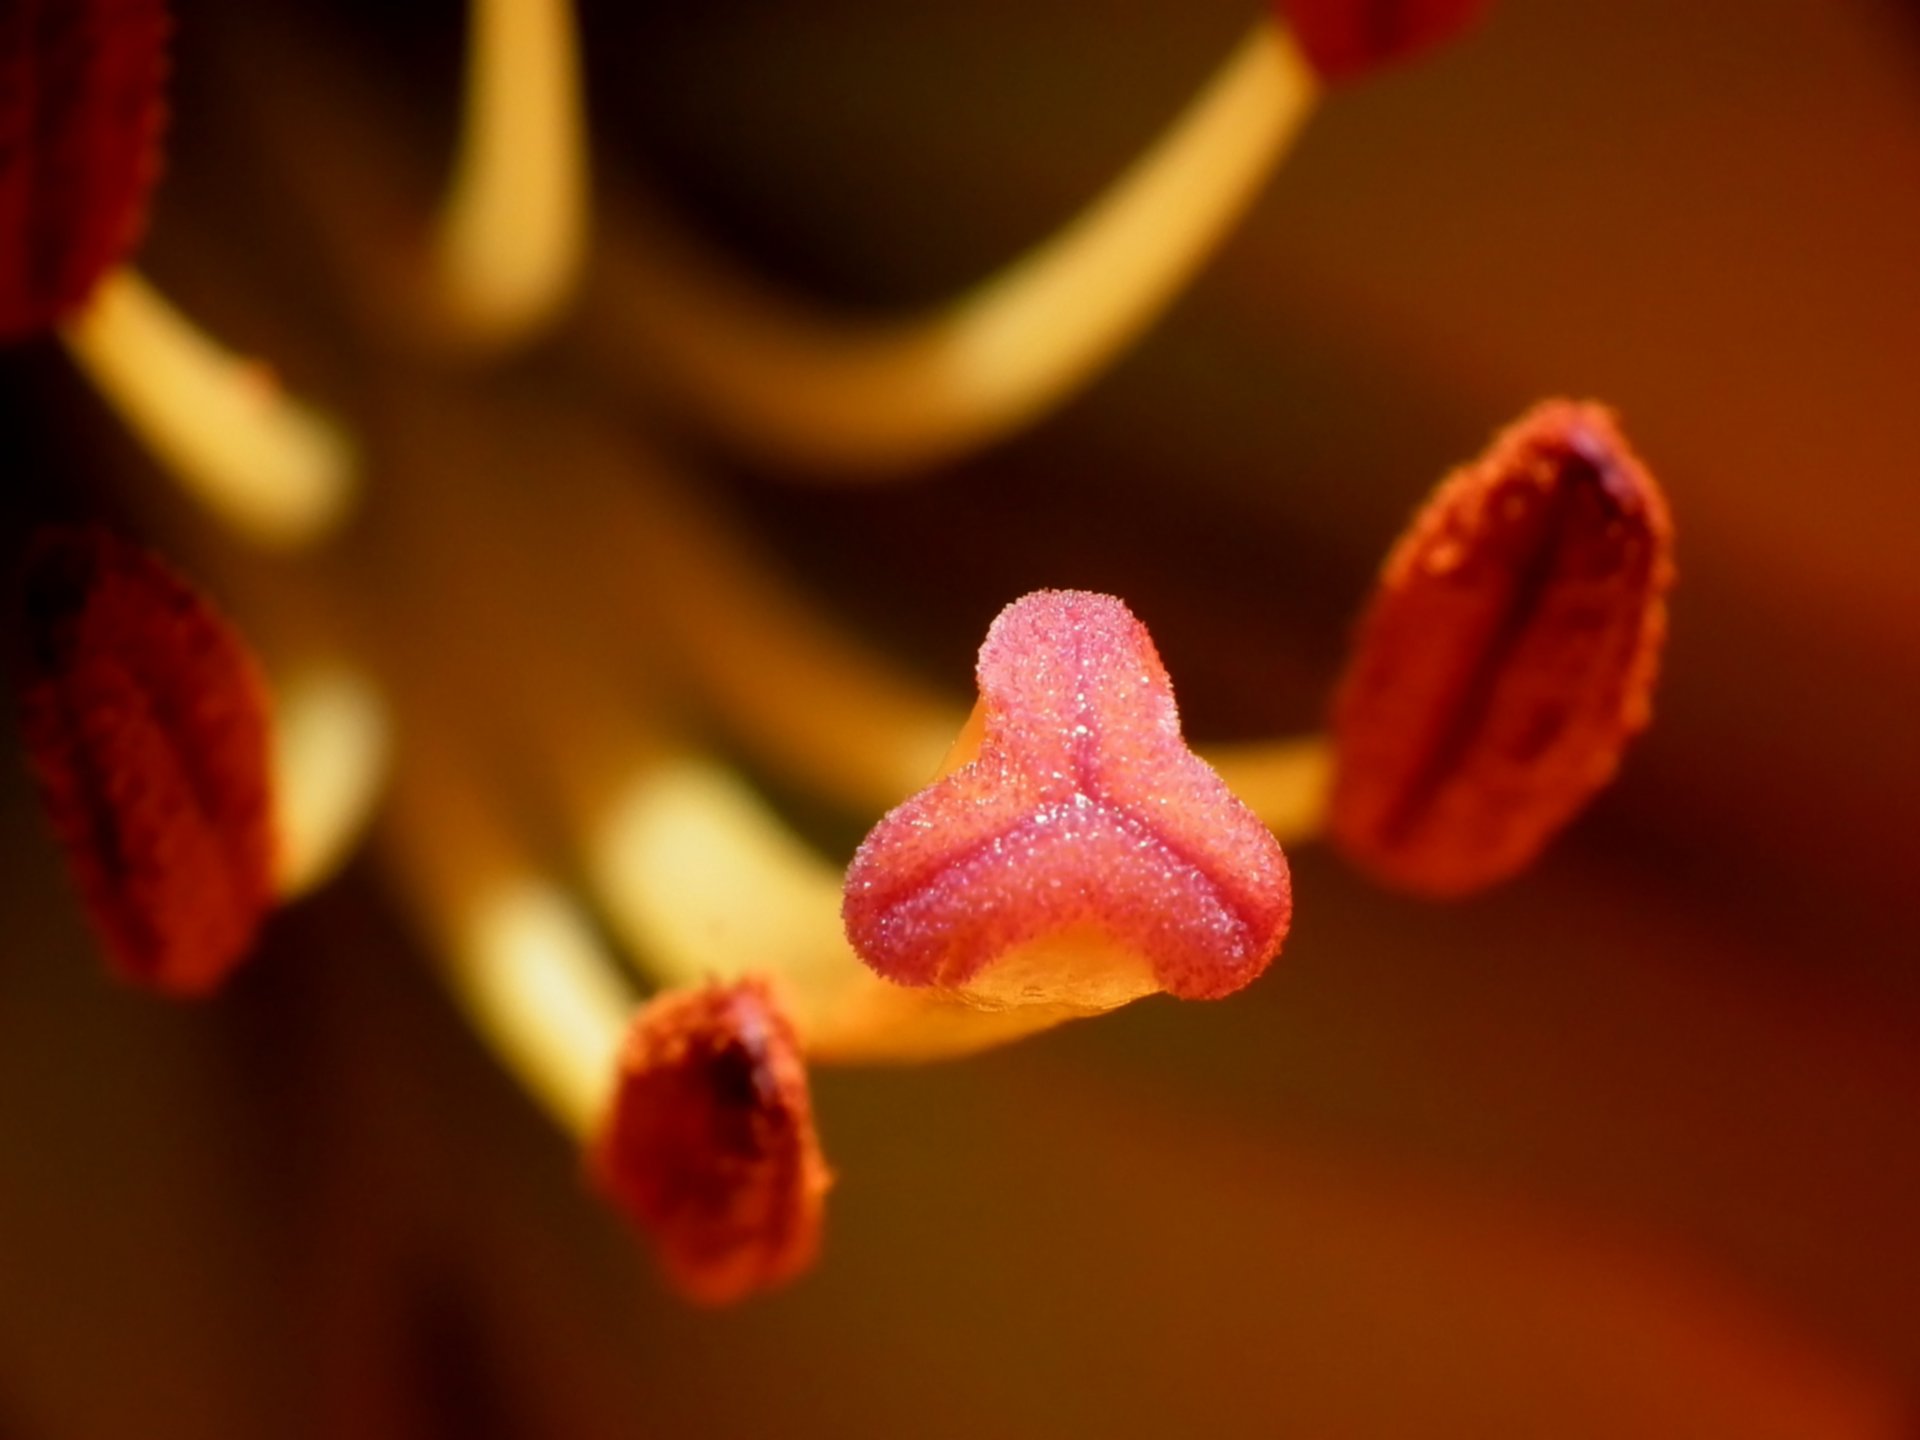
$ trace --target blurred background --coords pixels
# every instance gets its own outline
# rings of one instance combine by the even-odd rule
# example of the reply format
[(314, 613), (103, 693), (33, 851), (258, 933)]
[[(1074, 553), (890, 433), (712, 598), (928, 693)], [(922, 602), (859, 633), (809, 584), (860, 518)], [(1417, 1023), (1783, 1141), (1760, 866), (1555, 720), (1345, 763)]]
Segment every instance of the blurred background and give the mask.
[[(842, 489), (743, 465), (652, 419), (724, 503), (848, 625), (958, 694), (991, 614), (1041, 584), (1119, 592), (1152, 628), (1197, 740), (1312, 729), (1379, 555), (1432, 481), (1540, 395), (1604, 398), (1670, 491), (1682, 576), (1656, 721), (1614, 786), (1533, 872), (1485, 899), (1439, 907), (1388, 897), (1311, 845), (1294, 852), (1297, 926), (1276, 969), (1226, 1005), (1152, 1003), (943, 1068), (821, 1072), (817, 1105), (838, 1182), (822, 1269), (789, 1292), (714, 1316), (666, 1296), (638, 1247), (580, 1182), (577, 1158), (459, 1023), (369, 862), (275, 921), (264, 952), (216, 1004), (169, 1007), (105, 979), (17, 766), (0, 767), (0, 1438), (201, 1437), (1911, 1435), (1920, 1388), (1920, 745), (1920, 494), (1910, 433), (1920, 282), (1920, 13), (1892, 0), (1512, 0), (1469, 40), (1335, 96), (1200, 283), (1110, 375), (1032, 431), (908, 485)], [(667, 193), (711, 235), (797, 287), (873, 312), (941, 298), (1053, 229), (1154, 134), (1237, 40), (1254, 9), (1228, 0), (586, 0), (593, 133), (604, 168)], [(404, 366), (344, 378), (328, 273), (296, 202), (306, 170), (352, 175), (355, 153), (283, 149), (247, 106), (285, 60), (243, 0), (181, 0), (174, 139), (144, 264), (217, 331), (273, 356), (308, 355), (321, 392), (357, 417), (405, 408)], [(0, 358), (8, 559), (30, 523), (160, 485), (45, 345)], [(397, 114), (391, 161), (430, 185), (450, 135), (463, 13), (455, 4), (306, 3), (283, 13), (354, 60), (338, 103)], [(551, 387), (575, 375), (563, 336), (487, 383)]]

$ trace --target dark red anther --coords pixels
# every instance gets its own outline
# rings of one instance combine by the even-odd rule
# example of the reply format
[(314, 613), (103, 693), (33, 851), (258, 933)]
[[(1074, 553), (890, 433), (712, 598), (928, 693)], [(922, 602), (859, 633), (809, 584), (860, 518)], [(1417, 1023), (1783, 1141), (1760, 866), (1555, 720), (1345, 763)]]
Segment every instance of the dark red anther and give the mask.
[(623, 1047), (615, 1093), (592, 1151), (591, 1167), (598, 1184), (651, 1240), (667, 1278), (684, 1297), (704, 1305), (726, 1305), (794, 1279), (811, 1267), (819, 1250), (825, 1195), (831, 1183), (814, 1124), (806, 1070), (797, 1035), (769, 983), (753, 979), (661, 995), (635, 1016)]
[(1492, 0), (1278, 0), (1279, 11), (1303, 52), (1323, 80), (1338, 83), (1360, 78), (1384, 66), (1401, 62), (1447, 42), (1482, 18)]
[(82, 303), (100, 278), (134, 248), (144, 222), (148, 194), (158, 173), (170, 23), (165, 0), (0, 0), (0, 343), (31, 335), (63, 319)]
[(139, 983), (182, 996), (210, 991), (244, 958), (274, 900), (268, 701), (259, 668), (231, 625), (190, 585), (148, 551), (100, 530), (60, 530), (38, 536), (28, 557), (24, 596), (30, 655), (21, 729), (47, 814), (115, 970)]
[(1648, 722), (1666, 624), (1665, 596), (1672, 582), (1671, 525), (1664, 497), (1603, 407), (1550, 400), (1498, 435), (1486, 455), (1446, 479), (1388, 558), (1337, 697), (1333, 719), (1336, 767), (1331, 816), (1332, 837), (1350, 860), (1397, 889), (1437, 896), (1464, 894), (1505, 879), (1526, 865), (1614, 773), (1626, 742)]

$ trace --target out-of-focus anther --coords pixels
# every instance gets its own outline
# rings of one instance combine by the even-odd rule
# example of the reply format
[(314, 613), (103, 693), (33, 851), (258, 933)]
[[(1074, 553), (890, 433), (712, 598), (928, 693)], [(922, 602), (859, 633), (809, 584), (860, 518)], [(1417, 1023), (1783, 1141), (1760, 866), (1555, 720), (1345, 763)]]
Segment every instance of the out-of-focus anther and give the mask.
[(1333, 839), (1348, 858), (1388, 885), (1432, 896), (1460, 895), (1503, 880), (1523, 867), (1616, 771), (1625, 744), (1646, 725), (1666, 627), (1666, 595), (1673, 579), (1671, 524), (1665, 499), (1604, 408), (1561, 400), (1544, 402), (1498, 436), (1484, 456), (1448, 476), (1392, 552), (1357, 637), (1334, 707)]
[(145, 223), (148, 196), (159, 169), (170, 24), (165, 0), (12, 0), (0, 9), (0, 344), (42, 333), (80, 308), (97, 283), (133, 249)]
[(1277, 10), (1320, 77), (1330, 83), (1345, 83), (1369, 76), (1382, 67), (1403, 63), (1427, 50), (1447, 42), (1479, 22), (1493, 0), (1275, 0)]
[(276, 897), (268, 699), (260, 669), (239, 635), (194, 588), (149, 552), (99, 529), (57, 529), (38, 536), (27, 559), (24, 596), (28, 656), (21, 728), (45, 808), (90, 916), (116, 971), (138, 983), (181, 996), (210, 992), (244, 959)]
[(684, 1297), (704, 1305), (725, 1305), (791, 1281), (811, 1267), (819, 1251), (825, 1196), (831, 1182), (814, 1124), (807, 1074), (796, 1034), (773, 987), (763, 979), (662, 994), (636, 1014), (621, 1048), (618, 1078), (591, 1152), (591, 1169), (599, 1186), (648, 1238), (670, 1283)]

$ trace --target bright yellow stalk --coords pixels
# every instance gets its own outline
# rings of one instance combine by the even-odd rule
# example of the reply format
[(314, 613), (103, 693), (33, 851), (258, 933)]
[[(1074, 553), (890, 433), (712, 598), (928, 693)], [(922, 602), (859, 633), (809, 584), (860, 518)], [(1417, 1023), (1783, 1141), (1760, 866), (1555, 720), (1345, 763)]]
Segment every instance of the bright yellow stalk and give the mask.
[[(928, 782), (968, 717), (965, 706), (924, 688), (834, 625), (745, 542), (700, 507), (692, 492), (653, 460), (631, 466), (624, 487), (600, 487), (591, 496), (585, 523), (626, 547), (635, 559), (626, 583), (644, 593), (648, 623), (674, 645), (686, 671), (735, 736), (797, 784), (858, 809), (885, 810)], [(1325, 740), (1317, 737), (1199, 748), (1241, 798), (1285, 842), (1311, 837), (1322, 828), (1329, 761)]]
[(777, 976), (782, 982), (810, 1060), (826, 1063), (933, 1060), (984, 1050), (1076, 1018), (1077, 1012), (1046, 1006), (987, 1013), (930, 991), (907, 989), (879, 979), (859, 960), (846, 941), (840, 918), (841, 876), (794, 836), (738, 778), (717, 765), (691, 758), (640, 767), (605, 804), (601, 823), (587, 835), (589, 875), (613, 923), (663, 986), (759, 973)]
[[(467, 725), (484, 729), (525, 760), (520, 777), (553, 808), (540, 816), (562, 839), (639, 975), (663, 989), (761, 973), (780, 980), (811, 1058), (826, 1061), (930, 1059), (987, 1048), (1071, 1017), (1063, 1013), (992, 1015), (880, 981), (853, 954), (840, 923), (840, 870), (816, 854), (742, 781), (679, 741), (683, 718), (664, 711), (638, 670), (652, 657), (636, 653), (613, 599), (649, 562), (629, 527), (638, 514), (626, 502), (633, 474), (614, 437), (566, 444), (555, 467), (563, 489), (541, 496), (488, 484), (457, 461), (463, 445), (510, 454), (509, 442), (450, 432), (419, 437), (451, 465), (430, 471), (429, 486), (459, 483), (463, 523), (439, 534), (431, 572), (408, 575), (433, 596), (469, 597), (446, 608), (424, 646), (402, 660), (481, 713)], [(677, 602), (697, 615), (703, 597), (699, 590), (677, 592)], [(952, 729), (932, 747), (931, 767), (952, 740)], [(431, 494), (422, 506), (422, 524), (437, 513)], [(472, 644), (476, 628), (489, 637), (485, 647)], [(506, 411), (487, 418), (511, 424)]]
[(1315, 837), (1324, 830), (1332, 773), (1332, 749), (1326, 737), (1318, 735), (1289, 740), (1206, 746), (1199, 751), (1233, 791), (1283, 842)]
[(353, 447), (342, 430), (283, 391), (266, 365), (233, 355), (204, 334), (133, 271), (123, 269), (106, 276), (79, 315), (62, 328), (71, 353), (134, 432), (192, 495), (251, 541), (274, 548), (314, 543), (342, 519), (353, 499), (357, 469)]
[(781, 583), (773, 568), (657, 465), (644, 460), (594, 489), (586, 521), (632, 556), (622, 591), (647, 607), (647, 627), (667, 641), (692, 682), (738, 738), (782, 772), (815, 790), (877, 813), (927, 782), (965, 719), (965, 710), (892, 669)]
[(581, 88), (572, 0), (471, 0), (464, 117), (453, 179), (439, 222), (435, 254), (448, 319), (463, 339), (497, 345), (519, 337), (551, 317), (572, 290), (585, 244), (588, 183)]
[(429, 733), (416, 733), (382, 831), (382, 842), (401, 879), (401, 893), (436, 946), (449, 987), (486, 1040), (563, 1127), (582, 1140), (590, 1136), (611, 1090), (620, 1040), (636, 1000), (576, 903), (541, 872), (478, 787), (477, 770), (459, 764), (457, 731), (437, 726)]
[(874, 479), (985, 444), (1045, 412), (1111, 362), (1159, 314), (1212, 253), (1312, 113), (1319, 91), (1313, 73), (1281, 26), (1263, 18), (1166, 134), (1083, 213), (1043, 244), (932, 315), (892, 325), (863, 326), (819, 312), (723, 265), (663, 224), (643, 228), (632, 244), (610, 248), (601, 340), (609, 353), (642, 351), (717, 432), (746, 448), (779, 459)]
[(353, 668), (334, 663), (310, 666), (275, 680), (273, 753), (274, 791), (279, 837), (278, 884), (282, 897), (293, 898), (318, 886), (333, 874), (364, 830), (379, 797), (386, 774), (390, 740), (385, 707), (371, 680)]

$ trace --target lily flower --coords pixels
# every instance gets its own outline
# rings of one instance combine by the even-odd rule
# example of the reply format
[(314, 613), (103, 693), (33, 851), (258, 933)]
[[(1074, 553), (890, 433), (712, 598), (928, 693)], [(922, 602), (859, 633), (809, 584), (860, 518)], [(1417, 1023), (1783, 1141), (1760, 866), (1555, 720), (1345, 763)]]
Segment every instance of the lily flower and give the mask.
[[(853, 858), (842, 908), (840, 879), (775, 809), (717, 769), (673, 694), (672, 670), (622, 687), (624, 631), (579, 620), (638, 608), (693, 672), (688, 698), (767, 712), (780, 753), (829, 764), (794, 777), (842, 800), (846, 760), (900, 718), (906, 686), (821, 621), (790, 620), (726, 552), (725, 531), (690, 515), (623, 442), (571, 402), (538, 414), (540, 430), (577, 429), (557, 492), (531, 507), (471, 400), (457, 410), (457, 441), (430, 403), (387, 440), (407, 480), (367, 542), (340, 541), (341, 574), (304, 581), (190, 528), (173, 527), (282, 669), (312, 668), (315, 645), (348, 654), (391, 712), (398, 740), (383, 841), (406, 900), (442, 949), (448, 982), (478, 1027), (562, 1124), (598, 1151), (623, 1205), (658, 1235), (678, 1226), (616, 1157), (650, 1134), (719, 1136), (708, 1126), (636, 1119), (636, 1094), (697, 1112), (698, 1086), (651, 1079), (659, 1032), (681, 1034), (686, 1013), (663, 1002), (628, 1022), (642, 991), (771, 974), (793, 997), (776, 1028), (815, 1061), (929, 1058), (979, 1049), (1155, 992), (1214, 999), (1249, 984), (1277, 952), (1293, 908), (1286, 857), (1260, 817), (1182, 743), (1169, 680), (1147, 633), (1119, 599), (1070, 591), (1036, 594), (1006, 609), (980, 652), (981, 702), (931, 787), (892, 811)], [(29, 696), (29, 727), (54, 819), (121, 968), (183, 993), (208, 989), (238, 961), (275, 894), (267, 814), (277, 799), (340, 789), (371, 796), (365, 753), (341, 777), (322, 774), (337, 746), (276, 785), (267, 772), (267, 707), (258, 673), (229, 629), (152, 559), (97, 539), (47, 551), (67, 599), (37, 615), (62, 648)], [(529, 160), (500, 134), (544, 136), (530, 154), (565, 164), (577, 155), (564, 20), (550, 7), (524, 3), (477, 10), (470, 91), (482, 118), (448, 221), (452, 277), (491, 273), (471, 217), (497, 208), (500, 179)], [(755, 1259), (755, 1237), (728, 1221), (710, 1242), (661, 1240), (675, 1283), (704, 1299), (734, 1298), (806, 1265), (811, 1243)], [(614, 951), (491, 776), (508, 755), (553, 802), (595, 899), (623, 943)], [(1078, 239), (1045, 263), (1106, 302), (1143, 309), (1164, 299), (1170, 271), (1105, 273)], [(558, 285), (578, 188), (564, 177), (523, 197)], [(907, 731), (871, 747), (895, 768), (856, 784), (903, 795), (934, 703), (907, 700)], [(963, 307), (1038, 343), (1047, 309), (968, 299)], [(1271, 809), (1283, 817), (1317, 784), (1318, 763), (1282, 746), (1291, 777)], [(1321, 63), (1352, 70), (1359, 62), (1310, 29)], [(819, 632), (821, 655), (786, 642), (792, 625)], [(531, 282), (501, 254), (500, 293)], [(803, 697), (830, 692), (850, 714), (810, 710)], [(545, 38), (525, 51), (502, 38), (514, 25)], [(400, 311), (387, 343), (405, 345), (416, 317)], [(755, 924), (733, 918), (741, 893), (757, 896)], [(147, 611), (190, 618), (171, 631), (143, 622)], [(508, 483), (478, 474), (482, 446)], [(437, 521), (443, 504), (463, 514), (457, 533)], [(657, 574), (626, 596), (634, 563)], [(126, 698), (100, 687), (133, 676)]]
[[(1200, 1111), (1177, 1098), (1247, 1034), (1264, 1054), (1312, 1050), (1311, 985), (1351, 963), (1391, 1001), (1443, 994), (1447, 919), (1429, 908), (1436, 963), (1398, 971), (1341, 933), (1348, 879), (1314, 857), (1323, 836), (1388, 881), (1438, 894), (1514, 878), (1504, 898), (1457, 920), (1469, 937), (1555, 892), (1518, 873), (1603, 781), (1644, 716), (1667, 579), (1664, 507), (1604, 412), (1563, 402), (1533, 416), (1442, 490), (1391, 559), (1324, 735), (1312, 726), (1220, 725), (1219, 679), (1259, 693), (1272, 657), (1168, 606), (1147, 565), (1106, 580), (1074, 568), (1123, 504), (1097, 467), (1057, 476), (1065, 525), (1015, 504), (874, 547), (865, 585), (908, 570), (957, 592), (943, 645), (910, 659), (880, 600), (849, 624), (847, 592), (729, 514), (728, 487), (827, 528), (859, 503), (788, 482), (890, 481), (1014, 436), (1116, 362), (1211, 251), (1323, 85), (1468, 20), (1479, 7), (1390, 7), (1387, 32), (1305, 5), (1259, 16), (1202, 131), (1244, 147), (1223, 183), (1203, 147), (1149, 145), (1150, 205), (1103, 202), (945, 303), (863, 323), (686, 237), (618, 163), (587, 229), (577, 66), (568, 10), (472, 10), (460, 98), (380, 90), (346, 19), (236, 5), (183, 92), (274, 165), (184, 194), (202, 223), (154, 252), (188, 294), (245, 296), (294, 370), (347, 397), (366, 474), (348, 521), (278, 555), (218, 506), (184, 504), (106, 444), (135, 524), (196, 578), (251, 646), (263, 752), (281, 754), (293, 677), (343, 665), (377, 701), (386, 767), (365, 862), (319, 905), (302, 909), (218, 1001), (155, 1022), (238, 1036), (289, 996), (288, 1074), (307, 1039), (348, 1061), (247, 1143), (283, 1171), (267, 1214), (320, 1299), (287, 1322), (357, 1382), (318, 1381), (329, 1431), (422, 1403), (484, 1427), (592, 1433), (623, 1374), (654, 1374), (652, 1421), (697, 1431), (754, 1402), (732, 1359), (735, 1337), (862, 1296), (905, 1296), (799, 1341), (754, 1380), (873, 1408), (888, 1430), (928, 1344), (979, 1317), (892, 1287), (874, 1237), (970, 1286), (1018, 1285), (1046, 1331), (1163, 1354), (1176, 1389), (1205, 1404), (1213, 1367), (1242, 1370), (1268, 1313), (1310, 1336), (1313, 1310), (1418, 1315), (1392, 1346), (1428, 1394), (1526, 1407), (1527, 1381), (1595, 1400), (1606, 1420), (1786, 1413), (1871, 1422), (1879, 1396), (1809, 1343), (1639, 1247), (1617, 1266), (1549, 1216), (1394, 1166), (1323, 1162), (1312, 1136), (1256, 1152), (1231, 1138), (1277, 1072)], [(757, 1313), (713, 1323), (663, 1315), (649, 1343), (628, 1343), (652, 1301), (623, 1277), (633, 1229), (678, 1296), (719, 1306), (781, 1288)], [(1190, 1337), (1156, 1322), (1206, 1274), (1247, 1277), (1247, 1311)], [(343, 785), (331, 759), (251, 775), (278, 818)], [(1064, 1275), (1096, 1282), (1122, 1250), (1161, 1275), (1105, 1314)], [(829, 1171), (812, 1127), (816, 1105), (845, 1171), (829, 1262), (815, 1271)], [(956, 1071), (925, 1066), (1124, 1007), (1124, 1015)], [(303, 1168), (307, 1146), (364, 1145), (382, 1161), (351, 1179)], [(1136, 1079), (1086, 1087), (1067, 1056), (1125, 1050)], [(1455, 1353), (1523, 1356), (1510, 1386), (1461, 1381)], [(1045, 1380), (1074, 1406), (1128, 1408), (1133, 1377), (1087, 1386)], [(450, 200), (422, 180), (454, 115), (463, 153)], [(932, 1189), (885, 1158), (926, 1140), (949, 1167)], [(844, 1386), (814, 1369), (827, 1348), (856, 1349), (869, 1380)], [(1371, 1380), (1307, 1425), (1391, 1409)], [(1049, 572), (1011, 583), (993, 563), (1027, 542)], [(1027, 1360), (967, 1372), (965, 1404), (1033, 1361)], [(1347, 1058), (1399, 1093), (1389, 1044)], [(1029, 1164), (972, 1177), (972, 1157), (1011, 1144)], [(557, 267), (493, 244), (521, 221)], [(1297, 627), (1336, 647), (1340, 617), (1306, 606)], [(162, 725), (164, 751), (198, 756), (200, 728)], [(1396, 860), (1471, 860), (1427, 885)], [(1034, 1284), (971, 1258), (992, 1251), (1047, 1274)], [(984, 636), (969, 719), (961, 650)], [(231, 807), (211, 805), (198, 834), (223, 843)], [(1063, 1170), (1035, 1165), (1056, 1135), (1075, 1145)], [(1320, 563), (1302, 535), (1270, 567)], [(443, 994), (389, 959), (419, 952)], [(1450, 458), (1437, 448), (1401, 479), (1411, 488)]]

